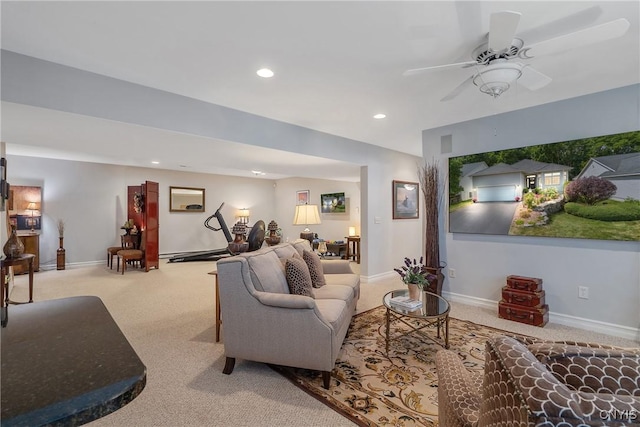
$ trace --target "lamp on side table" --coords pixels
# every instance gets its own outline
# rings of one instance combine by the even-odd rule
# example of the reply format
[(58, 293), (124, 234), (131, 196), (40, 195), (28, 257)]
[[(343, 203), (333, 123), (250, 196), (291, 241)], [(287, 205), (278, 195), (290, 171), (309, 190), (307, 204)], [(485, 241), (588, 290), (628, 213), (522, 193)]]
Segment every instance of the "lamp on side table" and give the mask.
[(313, 248), (313, 239), (314, 233), (309, 230), (308, 225), (313, 225), (320, 224), (321, 222), (317, 205), (310, 205), (307, 204), (303, 205), (297, 205), (295, 211), (293, 222), (294, 225), (305, 225), (304, 231), (300, 233), (300, 238), (307, 239)]

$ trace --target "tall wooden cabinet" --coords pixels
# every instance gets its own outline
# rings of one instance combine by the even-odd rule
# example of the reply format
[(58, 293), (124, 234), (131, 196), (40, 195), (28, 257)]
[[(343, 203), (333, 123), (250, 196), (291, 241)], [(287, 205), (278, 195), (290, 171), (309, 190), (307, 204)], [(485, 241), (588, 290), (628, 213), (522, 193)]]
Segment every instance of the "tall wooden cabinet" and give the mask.
[[(18, 234), (18, 236), (21, 240), (24, 246), (24, 254), (34, 254), (35, 256), (33, 263), (34, 267), (34, 271), (39, 271), (39, 233), (26, 233), (24, 234)], [(26, 262), (25, 263), (19, 264), (13, 266), (13, 270), (14, 274), (24, 274), (29, 272), (29, 268)]]

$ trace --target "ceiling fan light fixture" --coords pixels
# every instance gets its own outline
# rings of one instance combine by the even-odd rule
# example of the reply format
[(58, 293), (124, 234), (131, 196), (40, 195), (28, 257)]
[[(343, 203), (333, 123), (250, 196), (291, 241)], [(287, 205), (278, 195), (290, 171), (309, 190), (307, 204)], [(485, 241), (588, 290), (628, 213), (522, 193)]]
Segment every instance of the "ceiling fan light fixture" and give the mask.
[(516, 81), (522, 74), (522, 65), (518, 63), (509, 63), (504, 60), (496, 60), (477, 73), (473, 78), (473, 83), (479, 88), (481, 92), (488, 94), (493, 97), (496, 98), (509, 89), (512, 83)]

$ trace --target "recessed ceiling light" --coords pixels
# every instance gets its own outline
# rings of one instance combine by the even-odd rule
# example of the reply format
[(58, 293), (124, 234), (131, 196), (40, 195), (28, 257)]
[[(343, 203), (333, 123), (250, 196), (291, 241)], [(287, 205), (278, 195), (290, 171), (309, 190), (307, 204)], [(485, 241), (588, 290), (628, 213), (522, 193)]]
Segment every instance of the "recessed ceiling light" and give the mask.
[(262, 68), (257, 71), (257, 75), (264, 78), (270, 78), (274, 76), (274, 72), (270, 69), (266, 68)]
[(254, 175), (259, 176), (265, 175), (265, 173), (261, 171), (255, 170), (250, 171), (254, 174)]
[(373, 116), (373, 118), (378, 119), (382, 119), (386, 118), (386, 115), (382, 113), (378, 113)]
[(156, 165), (160, 163), (159, 161), (151, 161), (151, 163)]

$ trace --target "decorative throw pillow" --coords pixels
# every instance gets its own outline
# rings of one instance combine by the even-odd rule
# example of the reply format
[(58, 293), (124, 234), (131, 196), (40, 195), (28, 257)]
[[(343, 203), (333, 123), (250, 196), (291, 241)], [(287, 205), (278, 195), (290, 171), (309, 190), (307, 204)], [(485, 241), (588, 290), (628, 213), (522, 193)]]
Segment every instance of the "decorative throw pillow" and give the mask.
[(318, 288), (323, 287), (326, 283), (323, 271), (321, 260), (317, 253), (305, 250), (303, 252), (303, 258), (306, 263), (310, 274), (313, 287)]
[(311, 276), (310, 276), (308, 268), (304, 260), (297, 258), (290, 258), (286, 260), (285, 267), (285, 273), (290, 292), (292, 294), (307, 296), (314, 298)]

